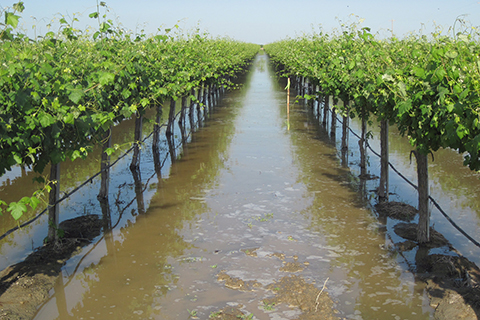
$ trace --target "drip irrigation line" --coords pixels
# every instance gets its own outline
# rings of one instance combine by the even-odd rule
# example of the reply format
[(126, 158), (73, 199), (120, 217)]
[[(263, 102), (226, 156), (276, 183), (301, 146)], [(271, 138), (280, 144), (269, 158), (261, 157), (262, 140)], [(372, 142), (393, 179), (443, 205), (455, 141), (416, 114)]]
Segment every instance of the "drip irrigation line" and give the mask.
[[(42, 215), (48, 211), (49, 207), (47, 207), (41, 212), (33, 218), (9, 230), (0, 236), (0, 241), (15, 231), (23, 228), (29, 225), (39, 219)], [(69, 192), (64, 194), (62, 198), (55, 202), (54, 206), (60, 203), (71, 196), (80, 189), (90, 182), (90, 183), (103, 172), (101, 170), (86, 180), (81, 184)], [(119, 157), (106, 168), (103, 170), (107, 170), (112, 167), (122, 159), (135, 148), (132, 146), (122, 155)], [(149, 134), (140, 141), (143, 143), (154, 134), (155, 130), (154, 130)], [(175, 121), (182, 110), (181, 110), (174, 115), (173, 121)], [(163, 124), (157, 129), (159, 130), (167, 125)], [(180, 143), (175, 149), (176, 151), (180, 147)], [(187, 138), (190, 137), (191, 131), (190, 129), (189, 135), (188, 133)], [(165, 158), (163, 164), (166, 162), (166, 156)], [(202, 113), (202, 117), (206, 116)], [(198, 121), (194, 123), (194, 125), (198, 123)], [(204, 107), (202, 111), (205, 109)]]
[[(105, 234), (100, 237), (96, 243), (92, 245), (92, 246), (82, 257), (77, 264), (71, 275), (68, 275), (68, 279), (67, 283), (63, 286), (66, 287), (73, 279), (73, 275), (75, 275), (79, 268), (82, 262), (100, 243), (105, 238)], [(133, 203), (137, 197), (136, 195), (123, 209), (118, 208), (119, 214), (117, 221), (110, 229), (111, 230), (116, 228), (120, 222), (124, 212), (129, 206), (133, 204)], [(184, 141), (182, 138), (182, 143), (178, 145), (178, 146), (174, 148), (175, 150), (179, 149), (181, 144), (183, 147), (183, 142), (190, 137), (193, 132), (192, 126), (189, 126), (188, 134), (186, 136)], [(153, 173), (147, 181), (146, 180), (145, 186), (141, 192), (142, 194), (147, 189), (149, 182), (157, 173)], [(171, 151), (168, 151), (165, 155), (162, 163), (160, 167), (162, 169)], [(146, 137), (141, 141), (144, 142), (156, 131), (154, 130)], [(52, 295), (48, 300), (43, 303), (42, 306), (46, 305), (53, 297)], [(193, 123), (194, 127), (200, 122), (195, 120)], [(174, 120), (176, 120), (177, 116), (181, 111), (175, 115)], [(158, 129), (162, 128), (165, 125), (161, 125)], [(118, 199), (120, 194), (120, 189), (117, 198)], [(127, 151), (127, 153), (130, 152), (132, 148)], [(192, 122), (189, 123), (192, 124)]]
[[(439, 211), (455, 229), (456, 229), (470, 241), (475, 245), (480, 248), (480, 243), (463, 230), (461, 227), (456, 224), (453, 220), (441, 207), (431, 195), (429, 195), (428, 198)], [(418, 190), (418, 187), (401, 173), (395, 168), (391, 162), (387, 162), (391, 169), (398, 174), (404, 181), (411, 185), (414, 189)], [(381, 155), (373, 149), (366, 140), (366, 145), (369, 150), (378, 157), (381, 158)], [(361, 138), (351, 127), (347, 125), (350, 132), (360, 140)], [(338, 118), (335, 113), (335, 120), (342, 124), (344, 123)], [(332, 112), (331, 109), (327, 111)]]

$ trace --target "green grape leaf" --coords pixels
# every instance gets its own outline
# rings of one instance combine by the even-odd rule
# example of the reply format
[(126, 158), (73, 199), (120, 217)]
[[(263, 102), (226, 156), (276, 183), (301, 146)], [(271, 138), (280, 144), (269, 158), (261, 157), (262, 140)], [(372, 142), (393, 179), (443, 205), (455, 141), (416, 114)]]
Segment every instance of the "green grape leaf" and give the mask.
[(19, 202), (12, 202), (7, 209), (15, 220), (17, 220), (27, 211), (27, 207), (25, 203)]
[(75, 89), (73, 90), (72, 90), (69, 96), (69, 98), (73, 103), (78, 104), (82, 98), (84, 93), (83, 89)]
[(411, 100), (406, 100), (408, 101), (403, 101), (397, 104), (397, 108), (400, 116), (407, 112), (411, 110), (412, 107)]
[(34, 210), (37, 208), (38, 204), (40, 204), (41, 200), (34, 196), (32, 198), (31, 196), (29, 203), (30, 207)]
[(13, 26), (11, 27), (16, 28), (18, 24), (18, 21), (20, 17), (10, 12), (5, 12), (5, 24), (8, 25)]
[(114, 81), (115, 75), (113, 73), (105, 72), (101, 74), (99, 78), (99, 81), (101, 85), (106, 85)]

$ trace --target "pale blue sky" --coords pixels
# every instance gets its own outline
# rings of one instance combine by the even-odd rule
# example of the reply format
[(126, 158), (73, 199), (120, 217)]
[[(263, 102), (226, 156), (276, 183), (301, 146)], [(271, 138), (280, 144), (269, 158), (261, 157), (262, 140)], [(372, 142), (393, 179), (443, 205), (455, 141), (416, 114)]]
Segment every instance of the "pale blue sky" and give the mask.
[[(192, 30), (198, 26), (213, 36), (226, 36), (243, 41), (264, 44), (314, 30), (318, 30), (320, 26), (326, 33), (340, 28), (340, 21), (350, 23), (361, 18), (365, 19), (362, 26), (371, 27), (373, 32), (377, 32), (381, 35), (389, 35), (393, 24), (394, 33), (400, 38), (411, 32), (417, 32), (424, 27), (424, 33), (432, 33), (435, 25), (442, 26), (446, 29), (454, 24), (457, 17), (465, 14), (464, 19), (474, 26), (480, 26), (480, 1), (460, 0), (415, 0), (382, 0), (355, 1), (351, 0), (326, 1), (322, 0), (313, 1), (309, 0), (245, 0), (241, 1), (217, 0), (180, 0), (158, 1), (138, 0), (134, 1), (118, 0), (105, 0), (110, 9), (109, 18), (117, 16), (125, 28), (133, 31), (144, 28), (147, 34), (155, 33), (159, 27), (163, 29), (177, 25), (186, 30)], [(88, 18), (88, 14), (96, 10), (96, 0), (23, 0), (26, 8), (23, 14), (23, 26), (30, 30), (33, 23), (32, 16), (36, 18), (38, 26), (43, 26), (36, 32), (43, 35), (46, 31), (46, 24), (58, 13), (70, 16), (74, 13), (82, 13), (84, 21), (92, 24), (96, 22)], [(0, 0), (1, 7), (11, 6), (15, 1)]]

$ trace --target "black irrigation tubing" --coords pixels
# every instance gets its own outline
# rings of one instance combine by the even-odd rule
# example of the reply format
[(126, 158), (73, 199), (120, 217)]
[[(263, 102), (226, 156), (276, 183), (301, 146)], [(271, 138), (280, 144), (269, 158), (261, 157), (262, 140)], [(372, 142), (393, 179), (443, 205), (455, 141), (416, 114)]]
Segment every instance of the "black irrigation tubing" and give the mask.
[[(49, 208), (47, 207), (41, 212), (36, 216), (30, 220), (24, 223), (9, 230), (0, 236), (0, 241), (13, 232), (17, 230), (25, 227), (29, 225), (39, 219)], [(64, 194), (65, 195), (54, 204), (55, 206), (68, 198), (84, 186), (90, 182), (99, 175), (100, 175), (102, 171), (99, 171), (88, 179), (86, 180), (80, 185), (69, 192)], [(112, 167), (134, 149), (134, 145), (122, 155), (109, 165), (107, 169)], [(154, 131), (153, 131), (143, 139), (142, 138), (142, 143), (146, 141), (150, 137), (153, 135)], [(174, 120), (176, 120), (177, 116), (182, 112), (180, 111), (175, 115)], [(167, 125), (163, 124), (159, 128), (159, 130)], [(178, 145), (175, 149), (179, 148)], [(190, 136), (190, 132), (187, 136)]]
[[(447, 220), (450, 224), (469, 240), (475, 245), (480, 248), (480, 243), (473, 238), (468, 234), (459, 226), (454, 222), (451, 218), (440, 206), (433, 197), (429, 195), (429, 200), (431, 200), (434, 205)], [(395, 172), (404, 180), (409, 184), (415, 189), (418, 190), (417, 186), (409, 180), (394, 167), (392, 163), (388, 162), (389, 165), (392, 169)], [(371, 148), (367, 140), (366, 145), (370, 151), (378, 157), (381, 158), (381, 155)], [(362, 138), (348, 126), (349, 131), (360, 140)], [(335, 115), (337, 121), (343, 124), (343, 122)]]
[[(72, 273), (73, 274), (66, 276), (70, 279), (64, 284), (65, 288), (73, 279), (73, 275), (75, 275), (79, 268), (82, 262), (100, 243), (105, 237), (105, 235), (104, 235), (98, 239), (92, 246), (82, 257), (78, 262), (75, 268)], [(124, 210), (119, 210), (120, 214), (117, 221), (111, 228), (112, 229), (116, 228), (120, 222), (122, 216), (124, 211), (134, 202), (136, 197), (135, 197), (122, 209)], [(145, 191), (148, 185), (148, 181), (150, 181), (156, 173), (155, 173), (148, 179), (147, 180), (146, 187), (142, 190), (142, 194)], [(40, 308), (47, 304), (54, 296), (52, 295), (48, 300), (44, 302)], [(168, 157), (169, 152), (167, 152), (163, 161), (162, 166), (162, 168), (165, 162)], [(153, 130), (147, 137), (147, 138), (151, 136), (153, 134)], [(146, 139), (142, 140), (145, 141)]]

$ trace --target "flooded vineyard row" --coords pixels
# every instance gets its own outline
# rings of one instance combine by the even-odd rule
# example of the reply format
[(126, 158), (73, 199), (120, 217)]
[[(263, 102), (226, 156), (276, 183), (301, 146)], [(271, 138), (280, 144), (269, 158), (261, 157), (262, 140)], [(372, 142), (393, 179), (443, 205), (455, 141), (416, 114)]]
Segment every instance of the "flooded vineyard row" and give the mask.
[[(429, 319), (434, 314), (423, 283), (410, 272), (412, 257), (399, 255), (392, 245), (397, 241), (391, 220), (380, 221), (372, 207), (372, 195), (376, 180), (370, 180), (364, 193), (358, 192), (358, 147), (355, 139), (350, 137), (349, 166), (342, 166), (338, 156), (338, 143), (318, 121), (318, 116), (301, 102), (292, 104), (287, 115), (285, 85), (277, 80), (266, 55), (258, 55), (246, 77), (242, 88), (224, 95), (209, 118), (190, 138), (176, 158), (166, 161), (160, 176), (155, 170), (148, 141), (141, 154), (142, 198), (141, 202), (126, 161), (117, 163), (112, 172), (110, 207), (113, 229), (96, 239), (66, 263), (50, 297), (38, 310), (35, 319), (205, 319), (225, 316), (253, 319)], [(445, 209), (455, 211), (465, 228), (474, 234), (480, 220), (477, 199), (465, 189), (479, 188), (480, 183), (446, 159), (457, 159), (447, 150), (432, 167), (432, 195), (448, 202), (443, 192), (456, 199), (454, 206)], [(71, 217), (87, 213), (102, 214), (95, 196), (99, 185), (94, 185), (74, 195), (62, 207), (62, 211), (71, 211)], [(8, 249), (2, 246), (3, 256), (25, 255), (25, 247), (41, 244), (41, 226), (23, 230), (8, 241), (17, 244)], [(414, 180), (414, 170), (408, 162), (408, 145), (394, 132), (391, 136), (391, 161)], [(464, 254), (478, 264), (478, 250), (459, 237), (434, 213), (435, 226)], [(415, 192), (411, 190), (392, 173), (390, 182), (393, 199), (415, 205)], [(373, 176), (379, 171), (377, 161), (369, 154), (369, 170)], [(466, 179), (461, 189), (455, 178), (460, 174)], [(375, 148), (378, 142), (373, 138), (370, 144)], [(4, 266), (13, 260), (4, 259)]]

